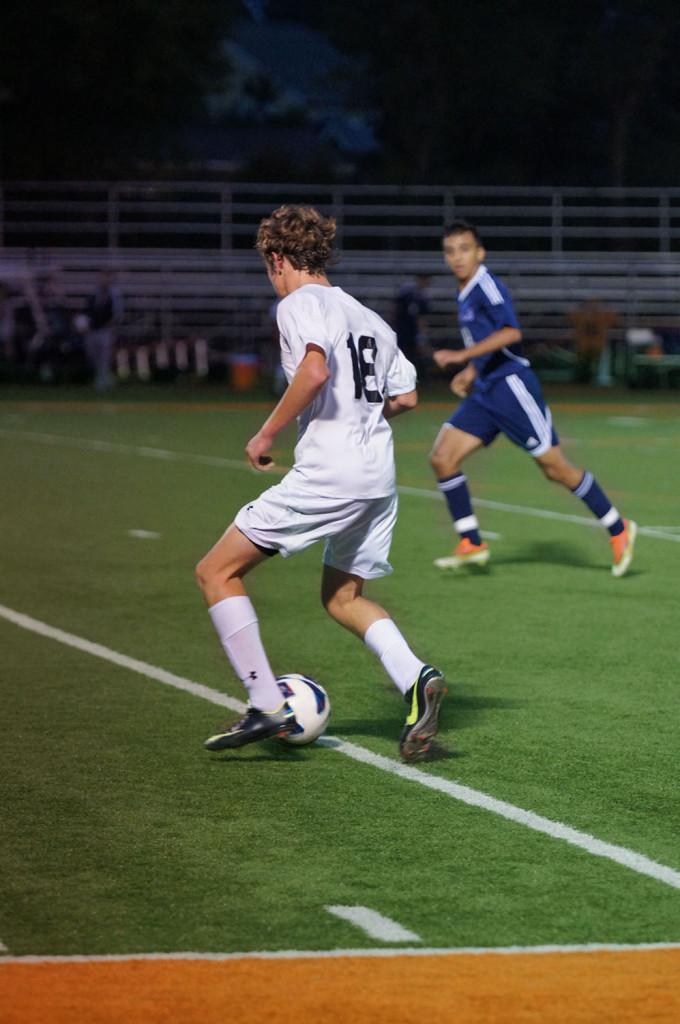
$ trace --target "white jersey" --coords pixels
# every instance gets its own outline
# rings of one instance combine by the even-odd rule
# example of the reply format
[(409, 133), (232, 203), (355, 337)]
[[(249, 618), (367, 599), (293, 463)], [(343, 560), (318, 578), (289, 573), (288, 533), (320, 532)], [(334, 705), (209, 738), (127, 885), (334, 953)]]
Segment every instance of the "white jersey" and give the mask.
[(394, 331), (375, 313), (339, 288), (310, 284), (298, 289), (280, 301), (277, 312), (283, 369), (289, 384), (305, 355), (307, 345), (312, 344), (324, 350), (330, 377), (320, 393), (298, 419), (299, 431), (295, 452), (295, 464), (290, 474), (296, 484), (317, 495), (347, 498), (375, 498), (390, 495), (395, 487), (392, 429), (383, 414), (384, 399), (415, 390), (416, 370), (398, 348)]

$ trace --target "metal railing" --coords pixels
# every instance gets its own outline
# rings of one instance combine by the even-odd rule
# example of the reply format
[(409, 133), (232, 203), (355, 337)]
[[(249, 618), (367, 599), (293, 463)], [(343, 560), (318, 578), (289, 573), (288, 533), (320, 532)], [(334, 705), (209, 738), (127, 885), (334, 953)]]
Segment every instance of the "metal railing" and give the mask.
[[(270, 311), (275, 298), (259, 257), (253, 252), (150, 251), (130, 250), (67, 249), (57, 248), (39, 250), (13, 248), (0, 253), (0, 279), (17, 292), (29, 276), (37, 284), (49, 276), (55, 277), (70, 310), (82, 309), (102, 266), (115, 270), (125, 298), (126, 320), (132, 332), (144, 331), (158, 340), (167, 341), (198, 333), (207, 337), (218, 335), (237, 345), (247, 339), (250, 345), (268, 343), (272, 329)], [(489, 266), (509, 285), (528, 343), (567, 343), (570, 334), (569, 313), (589, 298), (598, 300), (619, 315), (614, 334), (621, 337), (629, 327), (680, 330), (680, 256), (588, 256), (496, 253)], [(332, 280), (388, 319), (399, 284), (415, 272), (430, 276), (431, 313), (429, 319), (432, 340), (445, 341), (455, 336), (455, 282), (437, 251), (413, 260), (402, 254), (367, 254), (348, 251), (332, 270)]]
[(425, 252), (438, 247), (443, 226), (458, 216), (477, 224), (488, 245), (495, 250), (555, 253), (625, 251), (667, 254), (680, 251), (680, 188), (603, 189), (528, 187), (326, 185), (166, 182), (8, 182), (0, 185), (0, 246), (86, 246), (115, 250), (156, 247), (192, 248), (226, 252), (251, 248), (259, 220), (282, 202), (309, 202), (338, 219), (338, 245), (345, 251)]

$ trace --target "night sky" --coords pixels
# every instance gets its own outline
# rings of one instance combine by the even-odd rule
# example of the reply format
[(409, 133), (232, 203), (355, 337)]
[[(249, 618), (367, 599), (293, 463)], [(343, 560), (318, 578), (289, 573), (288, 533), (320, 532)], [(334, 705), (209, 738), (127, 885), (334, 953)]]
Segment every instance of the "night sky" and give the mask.
[(426, 4), (374, 0), (369, 10), (335, 0), (291, 3), (284, 0), (122, 0), (114, 5), (56, 0), (36, 18), (35, 9), (17, 0), (5, 0), (0, 15), (0, 172), (4, 179), (217, 174), (235, 180), (313, 180), (429, 184), (568, 185), (677, 185), (680, 181), (680, 84), (676, 61), (680, 46), (680, 10), (676, 3), (604, 2), (546, 3), (541, 0), (431, 0)]

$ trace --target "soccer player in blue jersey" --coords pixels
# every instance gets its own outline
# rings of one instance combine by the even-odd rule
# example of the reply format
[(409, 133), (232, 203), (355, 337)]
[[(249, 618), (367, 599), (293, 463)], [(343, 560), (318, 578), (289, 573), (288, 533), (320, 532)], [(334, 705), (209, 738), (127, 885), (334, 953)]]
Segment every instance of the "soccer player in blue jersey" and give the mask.
[(486, 564), (490, 556), (488, 545), (481, 540), (477, 518), (473, 513), (467, 480), (460, 468), (465, 458), (478, 448), (490, 444), (500, 432), (531, 455), (548, 479), (563, 485), (584, 502), (609, 532), (613, 558), (612, 574), (618, 578), (626, 572), (632, 560), (637, 527), (633, 521), (622, 518), (590, 472), (574, 467), (564, 456), (536, 375), (521, 350), (522, 333), (507, 287), (484, 266), (485, 250), (476, 228), (464, 221), (456, 221), (446, 229), (443, 241), (444, 259), (458, 281), (458, 318), (465, 349), (440, 349), (433, 354), (439, 368), (461, 367), (451, 381), (452, 392), (465, 400), (440, 430), (429, 458), (460, 539), (451, 555), (434, 560), (440, 569), (456, 569), (465, 564)]

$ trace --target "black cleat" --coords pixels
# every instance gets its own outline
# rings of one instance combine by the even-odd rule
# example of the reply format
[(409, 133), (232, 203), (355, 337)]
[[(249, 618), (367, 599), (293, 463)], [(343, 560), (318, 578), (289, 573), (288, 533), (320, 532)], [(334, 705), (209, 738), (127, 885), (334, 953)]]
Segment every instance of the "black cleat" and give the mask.
[(287, 735), (295, 729), (297, 723), (292, 709), (285, 701), (277, 711), (265, 712), (250, 706), (242, 718), (221, 732), (209, 737), (204, 743), (205, 748), (212, 751), (228, 748), (236, 748), (271, 737)]
[(421, 758), (428, 752), (432, 738), (438, 731), (438, 718), (441, 702), (447, 691), (444, 677), (440, 671), (432, 666), (426, 664), (422, 669), (416, 682), (405, 694), (405, 701), (411, 706), (400, 737), (400, 752), (405, 761), (413, 761)]

